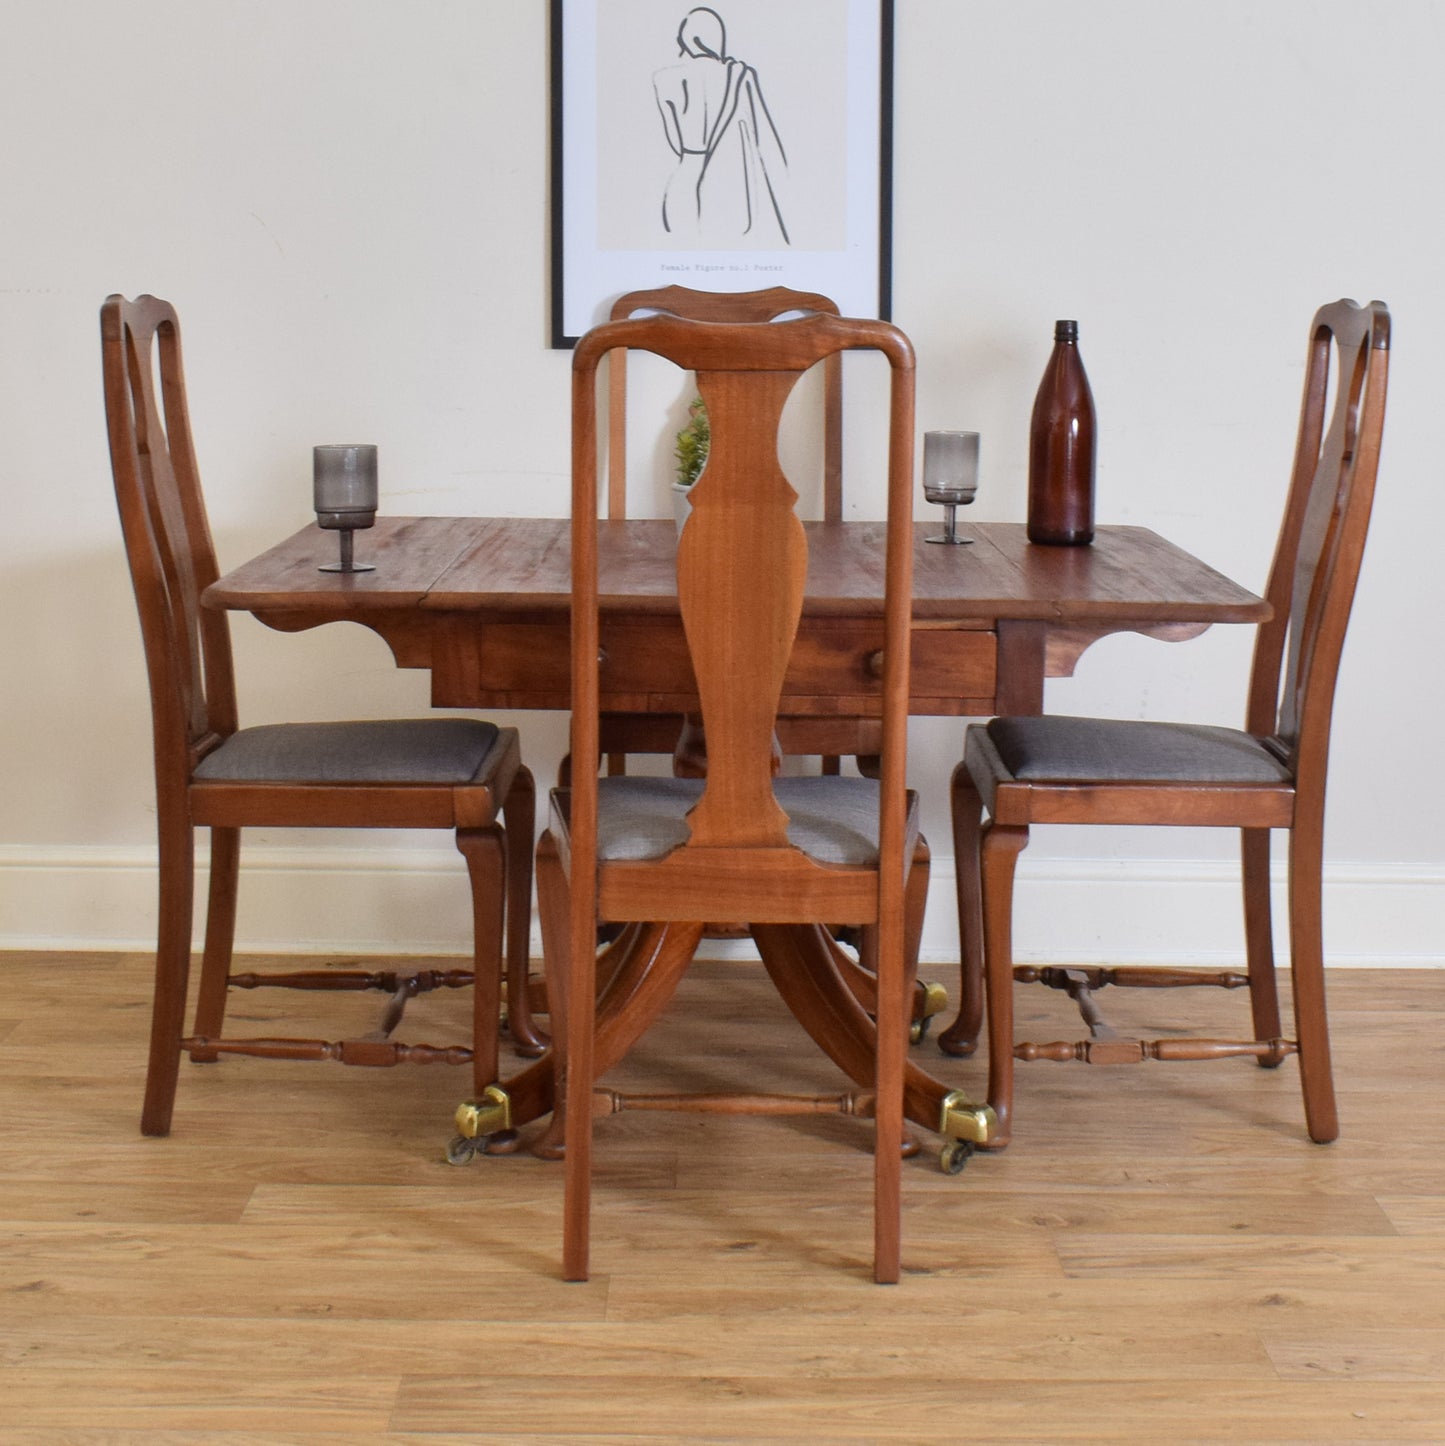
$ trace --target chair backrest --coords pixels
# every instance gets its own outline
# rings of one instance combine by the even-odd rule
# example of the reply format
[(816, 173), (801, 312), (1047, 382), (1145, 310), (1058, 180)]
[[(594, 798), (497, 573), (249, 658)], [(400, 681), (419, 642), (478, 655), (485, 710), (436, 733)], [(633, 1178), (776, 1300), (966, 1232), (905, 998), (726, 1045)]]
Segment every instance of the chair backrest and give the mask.
[[(787, 848), (786, 820), (773, 795), (772, 740), (782, 687), (802, 609), (807, 568), (807, 535), (794, 509), (799, 498), (780, 468), (777, 434), (786, 400), (803, 371), (849, 348), (878, 350), (890, 364), (888, 520), (884, 614), (882, 816), (886, 825), (903, 821), (912, 561), (913, 357), (908, 339), (890, 324), (818, 315), (769, 323), (708, 323), (664, 315), (605, 324), (583, 337), (574, 356), (573, 425), (573, 758), (598, 755), (597, 493), (596, 371), (603, 357), (619, 348), (645, 350), (695, 373), (711, 422), (711, 446), (677, 550), (678, 597), (707, 737), (708, 766), (704, 795), (691, 815), (692, 845)], [(581, 769), (573, 779), (574, 851), (595, 817), (596, 775)], [(590, 866), (574, 856), (574, 878)]]
[(1298, 438), (1291, 483), (1266, 593), (1275, 613), (1260, 629), (1255, 649), (1246, 726), (1251, 732), (1273, 739), (1294, 772), (1301, 795), (1312, 796), (1321, 808), (1335, 685), (1372, 508), (1386, 401), (1390, 318), (1384, 303), (1342, 300), (1319, 309), (1312, 323)]
[[(779, 287), (738, 293), (714, 293), (676, 286), (624, 293), (611, 307), (610, 321), (628, 320), (641, 312), (666, 313), (695, 321), (764, 322), (795, 312), (839, 315), (837, 304), (824, 295)], [(826, 521), (842, 520), (842, 358), (839, 352), (824, 359), (823, 472), (823, 516)], [(627, 351), (614, 351), (609, 362), (608, 445), (608, 516), (616, 518), (626, 517), (626, 427)]]
[(230, 641), (224, 614), (201, 609), (200, 594), (217, 576), (217, 564), (198, 476), (186, 404), (179, 324), (173, 307), (158, 298), (110, 296), (100, 310), (105, 402), (114, 483), (131, 577), (139, 613), (151, 695), (158, 789), (184, 786), (197, 759), (236, 728), (236, 706)]

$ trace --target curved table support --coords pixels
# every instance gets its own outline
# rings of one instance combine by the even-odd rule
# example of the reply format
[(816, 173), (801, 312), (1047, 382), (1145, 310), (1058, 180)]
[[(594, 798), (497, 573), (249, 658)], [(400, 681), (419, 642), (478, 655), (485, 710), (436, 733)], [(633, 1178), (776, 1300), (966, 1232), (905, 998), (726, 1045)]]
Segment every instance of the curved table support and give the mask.
[[(815, 925), (753, 925), (751, 932), (767, 970), (785, 1003), (815, 1042), (854, 1083), (869, 1087), (873, 1085), (876, 1026), (848, 986), (844, 965), (853, 966), (825, 928)], [(909, 1060), (905, 1066), (905, 1114), (910, 1121), (930, 1130), (938, 1131), (945, 1100), (952, 1091)]]
[[(869, 1089), (873, 1085), (876, 1026), (848, 983), (848, 974), (857, 968), (823, 926), (755, 925), (751, 931), (764, 965), (786, 1005), (817, 1045), (855, 1083)], [(614, 1068), (669, 1004), (702, 936), (702, 925), (633, 924), (604, 950), (599, 962), (598, 1024), (596, 1061), (598, 1079)], [(530, 1147), (543, 1158), (561, 1158), (562, 1114), (557, 1105), (551, 1052), (499, 1086), (509, 1100), (513, 1128), (553, 1113), (547, 1129)], [(905, 1112), (911, 1123), (938, 1132), (953, 1091), (910, 1061), (905, 1066)], [(516, 1148), (510, 1139), (499, 1144), (500, 1149)]]

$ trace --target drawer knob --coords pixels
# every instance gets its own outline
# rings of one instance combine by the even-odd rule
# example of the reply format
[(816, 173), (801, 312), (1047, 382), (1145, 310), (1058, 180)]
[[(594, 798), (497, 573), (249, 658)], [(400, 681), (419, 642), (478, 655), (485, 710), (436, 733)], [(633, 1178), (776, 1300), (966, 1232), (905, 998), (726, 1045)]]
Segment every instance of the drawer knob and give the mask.
[(884, 671), (884, 649), (876, 649), (865, 655), (864, 662), (865, 673), (871, 678), (882, 679)]

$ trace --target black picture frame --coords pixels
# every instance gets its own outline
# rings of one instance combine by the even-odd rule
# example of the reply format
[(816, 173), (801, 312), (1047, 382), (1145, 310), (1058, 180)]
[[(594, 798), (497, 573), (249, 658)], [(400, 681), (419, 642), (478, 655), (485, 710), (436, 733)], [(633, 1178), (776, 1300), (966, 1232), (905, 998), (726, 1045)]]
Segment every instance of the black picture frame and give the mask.
[(551, 345), (565, 349), (606, 317), (612, 300), (624, 292), (676, 284), (714, 291), (752, 290), (776, 285), (829, 294), (847, 315), (891, 318), (892, 147), (894, 0), (715, 0), (709, 7), (665, 0), (550, 0), (551, 179)]

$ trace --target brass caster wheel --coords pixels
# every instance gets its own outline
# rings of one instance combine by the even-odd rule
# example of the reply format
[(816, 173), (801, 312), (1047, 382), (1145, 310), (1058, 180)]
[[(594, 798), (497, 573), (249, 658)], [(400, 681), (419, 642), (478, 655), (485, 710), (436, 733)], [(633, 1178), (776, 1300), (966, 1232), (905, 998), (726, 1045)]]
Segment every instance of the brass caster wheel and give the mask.
[[(457, 1108), (454, 1118), (460, 1135), (467, 1141), (480, 1142), (489, 1136), (511, 1129), (511, 1101), (505, 1090), (497, 1084), (486, 1086), (478, 1100), (462, 1102)], [(481, 1148), (477, 1143), (473, 1148)]]
[(946, 1141), (940, 1153), (940, 1165), (943, 1172), (950, 1176), (960, 1174), (975, 1151), (974, 1142), (960, 1139)]
[(457, 1134), (446, 1147), (445, 1159), (448, 1164), (454, 1166), (461, 1166), (471, 1164), (484, 1141), (468, 1138)]
[(917, 1017), (913, 1020), (910, 1031), (910, 1044), (917, 1044), (926, 1038), (929, 1033), (933, 1017), (942, 1013), (948, 1007), (948, 995), (943, 986), (935, 982), (921, 983), (922, 999), (920, 1005), (916, 1005)]

